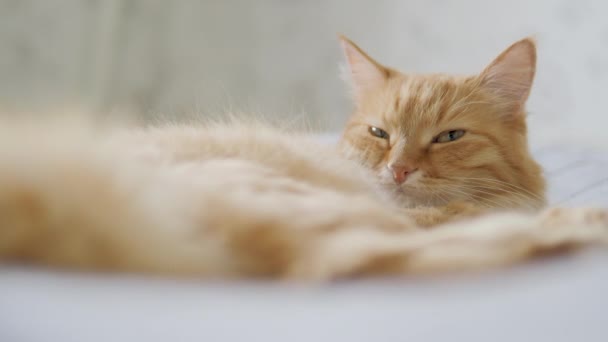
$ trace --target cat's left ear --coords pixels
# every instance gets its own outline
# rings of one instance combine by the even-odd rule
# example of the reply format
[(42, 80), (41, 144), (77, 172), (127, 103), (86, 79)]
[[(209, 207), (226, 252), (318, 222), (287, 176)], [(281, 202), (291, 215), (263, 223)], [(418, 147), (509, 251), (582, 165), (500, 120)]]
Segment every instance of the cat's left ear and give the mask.
[(480, 75), (480, 84), (482, 89), (496, 96), (498, 101), (502, 102), (511, 110), (515, 112), (520, 112), (528, 98), (535, 74), (536, 62), (536, 48), (534, 40), (530, 38), (526, 38), (513, 44), (499, 55)]
[(367, 55), (364, 51), (346, 37), (340, 35), (339, 39), (348, 64), (348, 77), (352, 83), (355, 99), (358, 102), (367, 93), (384, 85), (388, 78), (389, 73), (387, 69)]

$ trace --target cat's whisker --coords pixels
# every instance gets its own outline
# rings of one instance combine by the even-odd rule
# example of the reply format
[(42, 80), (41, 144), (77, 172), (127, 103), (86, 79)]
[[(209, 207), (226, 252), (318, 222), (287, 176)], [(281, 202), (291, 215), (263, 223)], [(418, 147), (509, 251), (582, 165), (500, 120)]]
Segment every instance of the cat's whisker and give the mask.
[[(478, 202), (482, 200), (485, 201), (486, 199), (478, 195), (473, 194), (463, 191), (460, 187), (453, 185), (445, 185), (447, 186), (442, 186), (442, 187), (439, 191), (445, 195), (450, 195), (459, 198), (463, 198), (467, 200), (471, 200), (473, 202)], [(499, 203), (495, 203), (496, 206)]]
[(480, 201), (485, 203), (486, 204), (490, 203), (493, 205), (489, 207), (494, 207), (504, 209), (509, 209), (509, 207), (497, 201), (478, 195), (466, 192), (460, 188), (448, 188), (447, 191), (451, 191), (452, 193), (456, 192), (458, 194), (465, 195), (465, 197), (467, 196), (475, 201), (479, 203)]
[(457, 180), (461, 180), (465, 181), (482, 183), (485, 182), (491, 183), (508, 187), (519, 192), (524, 192), (520, 195), (526, 195), (530, 197), (539, 201), (543, 201), (542, 197), (532, 192), (527, 189), (517, 185), (507, 182), (501, 180), (486, 178), (478, 178), (470, 177), (472, 178), (462, 177), (456, 177), (450, 179)]
[(496, 195), (496, 190), (499, 190), (506, 193), (506, 194), (513, 195), (521, 199), (526, 200), (535, 199), (530, 195), (526, 193), (522, 193), (517, 189), (509, 188), (510, 184), (493, 184), (489, 185), (482, 182), (473, 183), (467, 183), (466, 186), (471, 189), (489, 190), (491, 194)]
[(509, 187), (523, 192), (533, 197), (538, 199), (542, 199), (541, 197), (525, 188), (508, 182), (496, 179), (487, 178), (467, 177), (453, 177), (448, 179), (454, 180), (472, 182), (476, 182), (480, 183), (487, 182)]
[[(501, 199), (506, 201), (512, 204), (515, 208), (524, 206), (525, 207), (531, 208), (531, 206), (527, 200), (528, 198), (516, 192), (506, 190), (502, 190), (508, 193), (508, 194), (518, 196), (519, 200), (517, 198), (507, 197), (501, 197)], [(484, 194), (495, 196), (495, 188), (486, 187), (478, 186), (469, 186), (468, 188)], [(487, 189), (489, 191), (483, 191)]]
[(445, 196), (445, 194), (439, 191), (433, 190), (434, 189), (429, 189), (429, 193), (430, 192), (432, 197), (435, 198), (439, 198), (440, 201), (444, 204), (445, 204), (449, 203), (449, 199)]
[[(510, 204), (513, 209), (517, 209), (518, 208), (532, 210), (532, 211), (536, 210), (540, 207), (534, 203), (539, 202), (520, 193), (511, 191), (507, 189), (500, 189), (502, 196), (497, 196), (501, 201), (505, 201)], [(492, 194), (496, 193), (497, 189), (496, 187), (485, 187), (476, 186), (472, 187), (473, 191), (480, 192), (486, 189), (485, 193)]]
[[(459, 186), (451, 184), (442, 184), (438, 186), (439, 190), (437, 191), (446, 191), (450, 189), (458, 189), (456, 193), (452, 191), (452, 195), (457, 194), (470, 198), (474, 198), (477, 202), (482, 200), (486, 203), (492, 206), (506, 209), (511, 208), (522, 208), (533, 209), (535, 208), (530, 202), (535, 200), (531, 196), (508, 188), (509, 183), (502, 184), (492, 187), (480, 182), (469, 182), (463, 186)], [(506, 195), (498, 198), (488, 198), (482, 195), (495, 196), (497, 188)], [(436, 192), (429, 187), (427, 187), (427, 192), (434, 193)]]
[(505, 194), (505, 196), (500, 197), (504, 200), (508, 201), (514, 205), (514, 207), (525, 207), (531, 209), (538, 208), (532, 203), (539, 202), (539, 200), (530, 196), (530, 195), (504, 187), (505, 185), (498, 185), (494, 184), (491, 186), (489, 186), (479, 183), (476, 184), (468, 184), (467, 187), (475, 191), (482, 192), (491, 195), (496, 195), (497, 189)]

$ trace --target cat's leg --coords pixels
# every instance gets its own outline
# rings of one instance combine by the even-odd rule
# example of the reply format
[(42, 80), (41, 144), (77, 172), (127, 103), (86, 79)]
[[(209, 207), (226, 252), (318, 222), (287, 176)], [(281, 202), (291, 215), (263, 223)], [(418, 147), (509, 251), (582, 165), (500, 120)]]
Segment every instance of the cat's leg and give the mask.
[(369, 228), (361, 227), (351, 230), (345, 230), (319, 240), (308, 258), (304, 258), (289, 271), (288, 277), (309, 280), (325, 280), (338, 278), (393, 274), (410, 274), (470, 270), (478, 269), (509, 264), (542, 254), (564, 252), (583, 245), (597, 243), (608, 244), (608, 209), (563, 209), (548, 210), (538, 215), (514, 214), (496, 214), (470, 221), (450, 224), (433, 230), (398, 234), (389, 234)]
[(413, 222), (396, 208), (373, 200), (366, 196), (348, 195), (319, 188), (313, 185), (274, 173), (269, 175), (260, 165), (239, 161), (237, 166), (233, 161), (220, 161), (207, 164), (205, 172), (206, 176), (226, 174), (225, 169), (228, 165), (232, 169), (238, 168), (246, 172), (248, 178), (244, 182), (242, 177), (224, 177), (218, 182), (219, 177), (211, 177), (215, 181), (205, 185), (205, 191), (201, 192), (202, 196), (213, 200), (213, 211), (201, 211), (200, 216), (201, 227), (211, 227), (203, 237), (214, 234), (229, 251), (233, 273), (245, 277), (255, 277), (272, 278), (283, 277), (294, 269), (295, 265), (304, 262), (314, 254), (319, 242), (361, 226), (373, 227), (375, 231), (383, 232), (388, 235), (419, 230)]

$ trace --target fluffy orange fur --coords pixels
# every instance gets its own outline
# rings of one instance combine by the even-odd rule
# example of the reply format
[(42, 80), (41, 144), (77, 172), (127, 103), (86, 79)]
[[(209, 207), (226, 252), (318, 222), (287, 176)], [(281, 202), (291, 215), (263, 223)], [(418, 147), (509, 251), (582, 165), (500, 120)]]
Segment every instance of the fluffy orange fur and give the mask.
[[(169, 125), (147, 128), (102, 128), (66, 121), (3, 120), (0, 128), (0, 260), (83, 270), (134, 272), (181, 276), (236, 278), (260, 277), (317, 280), (367, 275), (427, 272), (480, 268), (513, 262), (532, 255), (595, 242), (608, 242), (608, 213), (598, 209), (553, 209), (539, 213), (497, 213), (458, 222), (454, 218), (484, 212), (489, 208), (536, 208), (542, 204), (543, 181), (538, 167), (527, 153), (523, 107), (532, 78), (533, 44), (527, 40), (513, 45), (479, 76), (466, 78), (442, 76), (406, 76), (380, 66), (349, 41), (343, 40), (353, 75), (357, 111), (347, 127), (339, 149), (319, 144), (308, 136), (259, 125)], [(506, 72), (525, 69), (529, 79)], [(420, 228), (445, 223), (430, 230)], [(401, 172), (409, 162), (407, 174)]]
[[(400, 201), (409, 206), (431, 206), (436, 208), (428, 213), (443, 220), (453, 216), (443, 214), (462, 210), (471, 212), (486, 211), (481, 209), (537, 209), (544, 205), (544, 181), (541, 169), (528, 152), (525, 113), (525, 103), (533, 80), (536, 56), (534, 43), (527, 38), (512, 45), (478, 75), (462, 77), (442, 74), (426, 75), (408, 75), (380, 65), (347, 39), (341, 38), (349, 62), (356, 102), (356, 110), (346, 127), (341, 143), (342, 150), (375, 171), (379, 182)], [(395, 165), (412, 170), (404, 183), (396, 182), (390, 168)], [(442, 143), (436, 142), (436, 138), (451, 131), (465, 132), (459, 139)], [(388, 135), (382, 139), (369, 133), (371, 127), (380, 129)], [(437, 223), (433, 218), (422, 217), (420, 222)]]

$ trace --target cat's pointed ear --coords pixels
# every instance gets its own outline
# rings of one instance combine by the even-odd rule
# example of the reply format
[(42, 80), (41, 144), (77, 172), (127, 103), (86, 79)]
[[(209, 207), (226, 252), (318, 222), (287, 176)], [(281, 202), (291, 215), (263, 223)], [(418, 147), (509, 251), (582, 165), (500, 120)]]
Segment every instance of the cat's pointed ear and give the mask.
[(526, 38), (513, 44), (500, 54), (480, 75), (480, 84), (483, 89), (496, 96), (498, 101), (502, 101), (511, 109), (517, 112), (523, 107), (529, 95), (535, 74), (536, 62), (536, 48), (534, 40), (530, 38)]
[(388, 70), (370, 57), (360, 48), (346, 37), (340, 35), (339, 40), (347, 62), (348, 68), (346, 71), (346, 78), (350, 79), (356, 101), (359, 101), (365, 93), (382, 86), (386, 81), (388, 77)]

